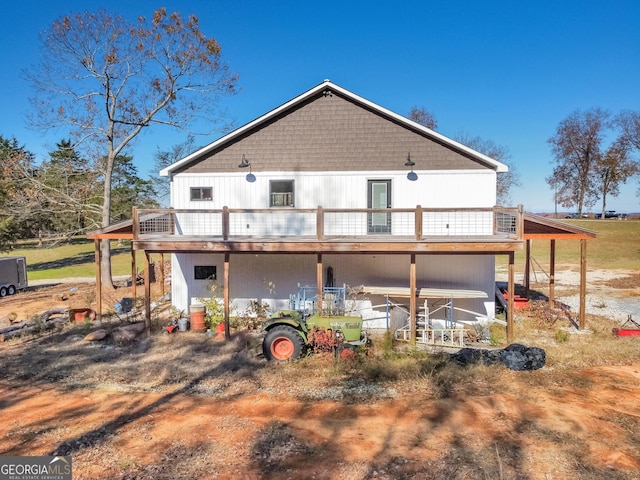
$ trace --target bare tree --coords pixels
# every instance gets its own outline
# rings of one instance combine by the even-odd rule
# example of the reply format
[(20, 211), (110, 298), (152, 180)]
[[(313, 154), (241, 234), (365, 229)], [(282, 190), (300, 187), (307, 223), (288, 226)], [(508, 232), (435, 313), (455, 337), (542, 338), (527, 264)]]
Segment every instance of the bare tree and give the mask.
[(632, 111), (623, 111), (615, 119), (617, 123), (621, 128), (622, 132), (622, 136), (634, 149), (640, 150), (640, 112)]
[[(102, 172), (104, 187), (102, 210), (102, 227), (110, 223), (112, 175), (116, 159), (147, 127), (163, 125), (185, 130), (198, 119), (210, 125), (218, 118), (215, 111), (219, 96), (234, 93), (237, 78), (229, 72), (221, 57), (221, 48), (215, 39), (206, 37), (200, 29), (198, 19), (192, 15), (184, 19), (178, 12), (168, 15), (164, 7), (154, 12), (151, 19), (140, 17), (134, 23), (104, 11), (79, 13), (57, 19), (42, 37), (43, 53), (40, 67), (24, 73), (37, 92), (31, 119), (33, 125), (43, 128), (66, 127), (76, 146), (83, 143), (86, 157), (93, 159), (94, 167)], [(102, 244), (102, 284), (112, 287), (109, 241)]]
[(410, 111), (408, 118), (413, 121), (429, 129), (434, 130), (437, 128), (437, 121), (435, 116), (424, 107), (413, 106)]
[[(622, 136), (627, 143), (636, 151), (640, 151), (640, 112), (636, 111), (622, 111), (616, 118), (616, 122), (621, 128), (622, 132)], [(636, 196), (640, 198), (640, 185), (636, 192)], [(640, 179), (640, 168), (636, 173), (636, 177)]]
[(162, 151), (158, 150), (154, 156), (154, 169), (152, 178), (152, 182), (157, 194), (158, 199), (160, 203), (170, 195), (170, 189), (169, 180), (165, 177), (159, 177), (158, 172), (185, 157), (194, 151), (195, 139), (191, 135), (182, 143), (174, 145), (168, 150)]
[(596, 175), (598, 179), (599, 190), (602, 200), (601, 220), (605, 218), (607, 196), (618, 197), (620, 184), (626, 183), (627, 179), (639, 171), (638, 163), (629, 157), (629, 149), (630, 145), (623, 136), (617, 139), (606, 151), (602, 156), (595, 169)]
[(520, 176), (516, 169), (511, 163), (511, 155), (508, 148), (497, 144), (490, 140), (485, 140), (479, 137), (471, 137), (464, 132), (456, 136), (456, 141), (485, 155), (508, 166), (507, 172), (497, 174), (497, 181), (496, 200), (499, 205), (508, 205), (511, 201), (511, 189), (520, 185)]
[(601, 146), (604, 134), (610, 114), (606, 111), (599, 108), (593, 108), (585, 112), (576, 111), (571, 114), (561, 121), (554, 136), (548, 139), (555, 159), (555, 165), (552, 176), (546, 179), (548, 184), (559, 191), (558, 200), (565, 207), (576, 205), (578, 210), (578, 216), (582, 215), (583, 207), (590, 207), (596, 203), (598, 196), (598, 180), (594, 174), (596, 168), (602, 157)]

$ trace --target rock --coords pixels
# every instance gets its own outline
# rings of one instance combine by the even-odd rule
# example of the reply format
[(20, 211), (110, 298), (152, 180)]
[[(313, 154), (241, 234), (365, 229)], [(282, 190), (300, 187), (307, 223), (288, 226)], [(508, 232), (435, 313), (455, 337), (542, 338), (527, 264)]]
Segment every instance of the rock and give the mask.
[(145, 326), (144, 322), (140, 322), (117, 328), (117, 329), (112, 332), (112, 337), (118, 342), (125, 342), (130, 341), (145, 331)]
[(84, 337), (85, 342), (86, 341), (97, 341), (102, 340), (108, 335), (107, 331), (103, 329), (99, 329), (90, 333)]

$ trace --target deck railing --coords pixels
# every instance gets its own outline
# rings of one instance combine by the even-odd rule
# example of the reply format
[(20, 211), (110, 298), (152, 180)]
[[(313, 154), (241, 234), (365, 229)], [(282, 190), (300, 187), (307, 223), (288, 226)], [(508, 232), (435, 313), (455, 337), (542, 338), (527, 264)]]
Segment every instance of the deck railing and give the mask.
[(523, 238), (523, 207), (466, 208), (448, 209), (418, 207), (409, 209), (330, 209), (319, 207), (312, 209), (279, 208), (261, 209), (232, 209), (225, 207), (218, 209), (133, 209), (133, 230), (135, 239), (182, 236), (218, 238), (223, 240), (244, 239), (248, 237), (265, 238), (303, 237), (321, 240), (355, 237), (409, 237), (417, 241), (426, 240), (430, 237), (496, 237), (519, 240)]

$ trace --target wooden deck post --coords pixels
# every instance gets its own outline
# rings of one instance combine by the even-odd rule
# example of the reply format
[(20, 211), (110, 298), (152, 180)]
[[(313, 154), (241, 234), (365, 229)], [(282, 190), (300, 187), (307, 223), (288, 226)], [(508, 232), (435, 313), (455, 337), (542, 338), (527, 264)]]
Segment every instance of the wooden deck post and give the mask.
[(144, 257), (145, 261), (144, 265), (145, 271), (144, 279), (145, 295), (145, 327), (147, 336), (150, 336), (151, 332), (151, 303), (150, 299), (151, 295), (150, 268), (150, 260), (148, 252), (144, 250)]
[(514, 274), (514, 262), (515, 256), (514, 252), (509, 252), (508, 281), (508, 290), (509, 294), (508, 297), (507, 320), (507, 341), (512, 344), (514, 337), (514, 297), (515, 293)]
[(164, 257), (164, 253), (160, 253), (160, 276), (161, 296), (163, 296), (164, 298), (165, 292), (165, 272)]
[(137, 272), (136, 257), (136, 253), (133, 249), (133, 242), (131, 248), (131, 279), (132, 277), (131, 288), (132, 296), (134, 305), (135, 305), (135, 301), (137, 297)]
[(139, 218), (139, 214), (138, 210), (135, 206), (133, 207), (132, 208), (132, 234), (133, 240), (137, 240), (139, 236), (140, 231)]
[(549, 286), (549, 297), (548, 302), (550, 308), (555, 308), (555, 256), (556, 242), (553, 238), (550, 242), (550, 263)]
[(323, 271), (322, 254), (317, 254), (317, 264), (316, 268), (317, 286), (317, 304), (316, 306), (317, 310), (321, 312), (323, 308)]
[(525, 244), (525, 259), (524, 274), (524, 278), (525, 296), (528, 300), (529, 297), (530, 285), (530, 277), (531, 255), (531, 239), (526, 239)]
[(225, 241), (229, 239), (229, 232), (230, 224), (229, 213), (229, 209), (227, 206), (223, 206), (222, 213), (222, 236)]
[(230, 257), (229, 253), (225, 253), (224, 262), (223, 287), (224, 318), (225, 332), (225, 339), (230, 341), (230, 308), (229, 304), (230, 264)]
[(132, 228), (131, 251), (131, 274), (132, 278), (131, 287), (132, 297), (134, 306), (135, 306), (137, 297), (137, 276), (136, 253), (133, 247), (134, 241), (138, 239), (140, 226), (139, 223), (139, 214), (138, 209), (134, 206), (132, 209)]
[(324, 238), (324, 211), (322, 206), (318, 206), (316, 214), (316, 221), (317, 239), (319, 240), (323, 240)]
[(579, 327), (582, 331), (585, 327), (585, 311), (586, 289), (586, 263), (587, 243), (586, 239), (581, 239), (580, 242), (580, 296), (579, 319)]
[(519, 239), (523, 239), (524, 237), (524, 206), (520, 203), (517, 208), (518, 212), (517, 238)]
[(417, 316), (416, 287), (416, 255), (411, 253), (410, 278), (410, 287), (409, 291), (410, 299), (410, 330), (411, 342), (415, 345), (416, 341), (417, 321)]
[(101, 244), (100, 240), (96, 238), (94, 241), (95, 251), (96, 275), (96, 298), (97, 320), (100, 321), (102, 316), (102, 296), (101, 273)]

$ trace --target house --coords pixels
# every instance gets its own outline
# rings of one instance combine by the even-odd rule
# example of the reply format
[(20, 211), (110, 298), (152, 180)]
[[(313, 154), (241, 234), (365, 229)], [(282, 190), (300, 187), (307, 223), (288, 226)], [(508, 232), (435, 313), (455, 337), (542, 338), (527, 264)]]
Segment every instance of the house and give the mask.
[[(407, 307), (410, 337), (415, 340), (420, 320), (473, 323), (495, 312), (495, 256), (508, 256), (508, 292), (514, 292), (514, 252), (525, 249), (525, 289), (529, 290), (530, 243), (533, 239), (550, 242), (549, 302), (554, 303), (555, 243), (557, 239), (580, 240), (580, 299), (579, 328), (585, 328), (586, 244), (596, 233), (573, 225), (523, 212), (523, 208), (496, 206), (496, 178), (507, 166), (326, 80), (313, 88), (160, 171), (171, 181), (171, 209), (133, 209), (132, 219), (89, 233), (96, 246), (96, 287), (98, 316), (103, 312), (99, 241), (116, 238), (132, 240), (132, 278), (137, 277), (136, 250), (145, 253), (145, 316), (147, 332), (151, 332), (150, 254), (172, 255), (172, 303), (180, 310), (188, 311), (194, 303), (207, 296), (214, 281), (224, 306), (225, 321), (254, 301), (266, 303), (273, 309), (289, 306), (289, 297), (301, 285), (314, 287), (319, 299), (327, 285), (347, 285), (356, 289), (355, 307), (373, 327), (392, 328), (386, 308), (391, 302)], [(513, 296), (507, 296), (507, 340), (513, 341)]]
[[(438, 304), (432, 291), (455, 292), (441, 294), (441, 304), (456, 296), (456, 320), (474, 321), (478, 315), (493, 315), (495, 296), (495, 254), (506, 254), (522, 249), (522, 210), (496, 207), (496, 176), (508, 168), (503, 164), (359, 96), (327, 80), (159, 172), (171, 182), (171, 211), (138, 211), (133, 223), (138, 225), (136, 249), (172, 253), (172, 301), (178, 309), (187, 311), (193, 303), (208, 295), (212, 279), (222, 286), (226, 271), (231, 308), (241, 310), (251, 299), (266, 302), (274, 309), (289, 305), (289, 296), (300, 285), (332, 284), (365, 287), (361, 297), (376, 305), (388, 298), (384, 289), (412, 288), (432, 293), (427, 303)], [(419, 294), (414, 309), (425, 308)]]

